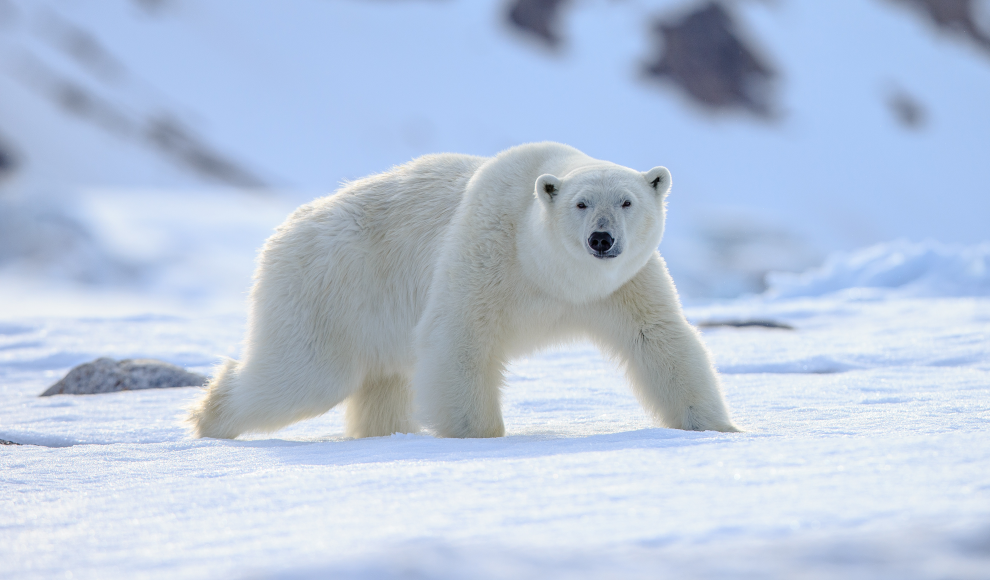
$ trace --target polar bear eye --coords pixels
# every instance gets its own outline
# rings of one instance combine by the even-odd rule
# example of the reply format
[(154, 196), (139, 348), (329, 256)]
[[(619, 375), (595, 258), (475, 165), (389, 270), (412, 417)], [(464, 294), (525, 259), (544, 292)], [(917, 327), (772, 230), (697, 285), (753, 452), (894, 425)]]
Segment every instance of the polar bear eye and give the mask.
[(580, 202), (577, 204), (577, 208), (582, 209), (586, 209), (587, 207), (585, 203), (584, 202)]
[(631, 205), (631, 201), (627, 200), (622, 204), (622, 207), (630, 207)]

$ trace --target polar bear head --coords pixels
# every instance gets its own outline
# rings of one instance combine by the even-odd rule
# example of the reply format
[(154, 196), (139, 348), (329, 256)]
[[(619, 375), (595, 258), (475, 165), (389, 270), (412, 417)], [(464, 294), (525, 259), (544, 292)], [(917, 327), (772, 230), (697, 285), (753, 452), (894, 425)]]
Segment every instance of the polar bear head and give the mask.
[(578, 301), (610, 294), (636, 274), (656, 250), (663, 235), (665, 212), (665, 197), (671, 186), (670, 172), (664, 167), (656, 167), (646, 172), (639, 172), (613, 164), (596, 164), (577, 168), (561, 176), (543, 174), (536, 179), (535, 193), (541, 207), (539, 224), (565, 255), (553, 259), (555, 272), (541, 273), (562, 282), (556, 290)]

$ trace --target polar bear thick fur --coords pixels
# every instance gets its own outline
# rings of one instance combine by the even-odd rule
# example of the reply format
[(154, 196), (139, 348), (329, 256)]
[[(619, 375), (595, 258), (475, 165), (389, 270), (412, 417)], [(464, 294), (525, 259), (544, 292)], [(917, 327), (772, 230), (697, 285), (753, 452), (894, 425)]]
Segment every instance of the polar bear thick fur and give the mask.
[(338, 192), (298, 208), (262, 247), (250, 297), (249, 323), (242, 359), (221, 365), (188, 417), (196, 436), (232, 438), (247, 431), (267, 432), (323, 413), (346, 400), (347, 434), (356, 438), (418, 431), (420, 424), (443, 437), (496, 437), (505, 434), (499, 397), (508, 360), (551, 344), (586, 337), (623, 364), (632, 388), (647, 412), (663, 425), (679, 429), (734, 431), (711, 359), (696, 330), (685, 319), (672, 281), (657, 249), (663, 232), (670, 173), (664, 166), (641, 172), (591, 158), (571, 147), (551, 142), (514, 147), (492, 158), (452, 154), (428, 155), (383, 173), (346, 184)]

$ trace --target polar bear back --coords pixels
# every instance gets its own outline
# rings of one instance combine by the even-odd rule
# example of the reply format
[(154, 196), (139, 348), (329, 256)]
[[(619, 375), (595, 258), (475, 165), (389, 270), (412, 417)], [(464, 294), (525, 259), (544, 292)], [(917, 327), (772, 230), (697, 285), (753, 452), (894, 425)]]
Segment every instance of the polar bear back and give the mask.
[[(392, 170), (345, 184), (338, 192), (301, 207), (282, 224), (261, 250), (251, 304), (266, 306), (249, 312), (249, 335), (244, 350), (251, 355), (255, 345), (286, 344), (298, 341), (298, 337), (327, 337), (322, 342), (295, 345), (300, 362), (335, 356), (334, 350), (346, 350), (347, 356), (360, 356), (360, 366), (401, 372), (413, 364), (412, 331), (423, 310), (444, 234), (462, 199), (468, 181), (486, 158), (464, 155), (444, 154), (422, 157)], [(337, 339), (360, 342), (342, 349)], [(263, 352), (245, 360), (264, 359)]]

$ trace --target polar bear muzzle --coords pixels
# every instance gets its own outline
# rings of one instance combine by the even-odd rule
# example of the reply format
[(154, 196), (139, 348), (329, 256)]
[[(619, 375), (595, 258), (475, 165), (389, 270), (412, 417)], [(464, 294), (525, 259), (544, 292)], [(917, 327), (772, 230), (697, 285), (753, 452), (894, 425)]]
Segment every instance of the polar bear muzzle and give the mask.
[(603, 231), (596, 231), (591, 234), (587, 241), (588, 247), (592, 255), (598, 258), (603, 259), (615, 258), (621, 253), (621, 249), (616, 245), (613, 237), (610, 233)]

